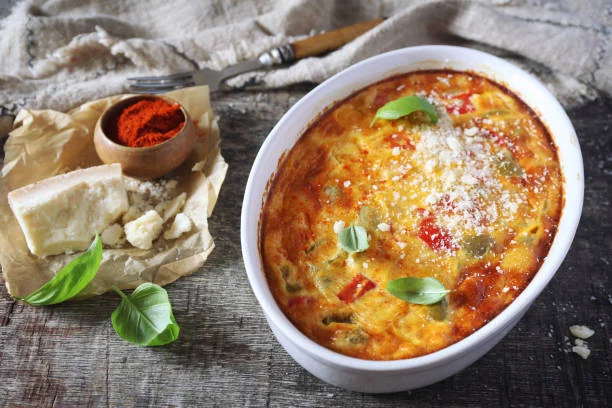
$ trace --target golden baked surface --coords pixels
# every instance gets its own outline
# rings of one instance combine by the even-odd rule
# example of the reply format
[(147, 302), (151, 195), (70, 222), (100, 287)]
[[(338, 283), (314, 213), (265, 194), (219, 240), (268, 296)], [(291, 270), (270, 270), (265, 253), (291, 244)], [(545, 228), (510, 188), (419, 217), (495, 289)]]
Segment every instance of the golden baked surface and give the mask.
[[(478, 75), (445, 70), (415, 72), (387, 79), (362, 90), (336, 105), (309, 128), (279, 166), (264, 209), (260, 245), (268, 281), (279, 307), (302, 332), (318, 343), (346, 355), (375, 360), (387, 360), (413, 357), (436, 351), (469, 335), (502, 311), (525, 288), (544, 260), (556, 231), (563, 199), (562, 178), (555, 148), (544, 126), (532, 111), (506, 89)], [(443, 301), (433, 305), (411, 304), (391, 295), (385, 288), (388, 281), (407, 276), (437, 278), (450, 292)], [(423, 95), (435, 106), (440, 120), (434, 126), (421, 111), (397, 120), (380, 119), (369, 127), (377, 109), (389, 101), (408, 95)], [(338, 246), (338, 230), (350, 225), (362, 225), (368, 232), (369, 248), (363, 252), (350, 254)]]

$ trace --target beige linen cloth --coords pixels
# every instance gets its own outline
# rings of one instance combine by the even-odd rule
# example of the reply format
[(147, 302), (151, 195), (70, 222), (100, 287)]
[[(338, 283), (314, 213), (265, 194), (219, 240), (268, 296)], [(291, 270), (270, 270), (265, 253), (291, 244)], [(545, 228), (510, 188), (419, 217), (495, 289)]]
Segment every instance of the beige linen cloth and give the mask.
[(612, 5), (609, 0), (571, 0), (557, 1), (535, 0), (426, 1), (420, 0), (249, 0), (238, 1), (216, 0), (191, 1), (123, 0), (90, 1), (76, 0), (25, 0), (16, 5), (9, 16), (2, 21), (0, 32), (0, 108), (4, 113), (15, 113), (21, 108), (49, 108), (65, 111), (78, 104), (105, 96), (125, 92), (125, 78), (136, 75), (168, 73), (206, 67), (218, 69), (241, 60), (254, 58), (267, 49), (313, 34), (381, 16), (389, 17), (385, 22), (344, 47), (325, 56), (305, 59), (289, 67), (254, 76), (249, 83), (257, 82), (264, 87), (280, 87), (303, 81), (320, 82), (353, 63), (389, 50), (423, 44), (454, 44), (480, 48), (516, 62), (538, 75), (553, 91), (565, 106), (575, 105), (601, 92), (612, 93), (612, 54), (610, 44), (612, 21)]

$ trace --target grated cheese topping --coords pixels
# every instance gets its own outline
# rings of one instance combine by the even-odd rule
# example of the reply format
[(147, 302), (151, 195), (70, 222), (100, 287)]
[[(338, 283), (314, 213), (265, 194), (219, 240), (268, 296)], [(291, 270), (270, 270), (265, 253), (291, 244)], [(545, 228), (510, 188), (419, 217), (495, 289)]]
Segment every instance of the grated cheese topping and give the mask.
[(437, 127), (425, 127), (421, 132), (419, 141), (416, 146), (413, 160), (419, 160), (426, 163), (425, 168), (427, 172), (412, 174), (410, 183), (427, 193), (423, 207), (435, 204), (440, 208), (438, 215), (441, 222), (457, 237), (468, 232), (483, 233), (493, 231), (497, 224), (511, 220), (515, 215), (519, 205), (527, 199), (523, 193), (510, 194), (498, 180), (496, 164), (493, 162), (494, 152), (491, 141), (482, 130), (473, 127), (466, 130), (454, 126), (448, 115), (442, 114)]

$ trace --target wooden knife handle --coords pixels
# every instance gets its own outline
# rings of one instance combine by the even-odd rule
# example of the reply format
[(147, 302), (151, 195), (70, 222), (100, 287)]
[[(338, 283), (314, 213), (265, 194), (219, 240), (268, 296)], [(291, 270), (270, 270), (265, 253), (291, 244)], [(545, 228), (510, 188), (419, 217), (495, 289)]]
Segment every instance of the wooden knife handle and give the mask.
[(367, 21), (320, 34), (306, 39), (297, 41), (291, 44), (293, 48), (296, 59), (317, 55), (333, 50), (337, 49), (384, 21), (384, 18), (378, 18), (376, 19)]

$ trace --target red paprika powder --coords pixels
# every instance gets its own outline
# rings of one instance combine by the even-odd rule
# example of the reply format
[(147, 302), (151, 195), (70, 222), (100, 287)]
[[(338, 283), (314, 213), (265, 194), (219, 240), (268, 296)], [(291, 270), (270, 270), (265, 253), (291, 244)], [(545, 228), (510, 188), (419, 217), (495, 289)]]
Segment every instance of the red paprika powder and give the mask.
[(117, 115), (116, 126), (113, 137), (115, 141), (123, 145), (131, 147), (143, 147), (152, 146), (163, 142), (175, 136), (184, 127), (185, 117), (178, 104), (172, 104), (160, 99), (145, 99), (137, 102), (126, 107)]

